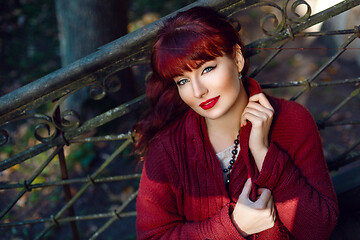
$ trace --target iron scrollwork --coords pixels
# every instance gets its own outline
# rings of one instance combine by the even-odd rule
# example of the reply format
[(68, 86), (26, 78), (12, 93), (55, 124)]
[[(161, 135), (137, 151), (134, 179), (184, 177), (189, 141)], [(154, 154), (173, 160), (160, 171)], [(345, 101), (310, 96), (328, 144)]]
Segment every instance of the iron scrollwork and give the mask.
[[(284, 0), (282, 7), (281, 7), (275, 3), (266, 1), (257, 6), (267, 6), (272, 7), (278, 10), (281, 14), (281, 20), (279, 21), (277, 16), (273, 13), (269, 13), (264, 16), (260, 21), (260, 26), (263, 32), (268, 36), (272, 36), (281, 32), (287, 27), (288, 23), (297, 23), (302, 22), (309, 18), (311, 14), (311, 6), (304, 0), (297, 0), (292, 3), (290, 9), (289, 13), (288, 6), (290, 0)], [(296, 12), (297, 8), (302, 5), (306, 5), (306, 12), (301, 16)], [(267, 30), (265, 26), (271, 19), (275, 30)]]
[(120, 90), (121, 86), (121, 82), (116, 74), (121, 70), (118, 70), (109, 74), (101, 81), (97, 81), (93, 84), (90, 87), (89, 94), (91, 98), (95, 100), (99, 100), (103, 99), (108, 92), (116, 92)]
[(34, 121), (40, 121), (39, 123), (35, 123), (34, 132), (34, 138), (42, 143), (47, 143), (53, 140), (59, 135), (60, 131), (63, 132), (74, 130), (80, 126), (80, 118), (78, 113), (73, 110), (69, 109), (60, 112), (60, 105), (64, 102), (67, 96), (60, 99), (54, 106), (50, 116), (45, 114), (37, 113), (29, 113), (22, 116), (6, 123), (0, 130), (0, 146), (4, 145), (9, 142), (10, 136), (9, 132), (3, 127), (12, 123), (27, 119), (34, 119)]
[(4, 145), (8, 142), (9, 136), (9, 135), (7, 131), (3, 129), (0, 129), (0, 146)]

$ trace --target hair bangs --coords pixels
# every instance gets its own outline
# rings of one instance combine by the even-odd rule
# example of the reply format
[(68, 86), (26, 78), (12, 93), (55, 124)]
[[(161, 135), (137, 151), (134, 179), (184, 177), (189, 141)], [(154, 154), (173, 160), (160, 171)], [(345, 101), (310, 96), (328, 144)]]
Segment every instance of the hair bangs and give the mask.
[(174, 77), (182, 75), (185, 71), (191, 71), (199, 66), (203, 63), (224, 55), (229, 51), (224, 48), (226, 44), (222, 42), (220, 37), (215, 37), (213, 32), (213, 36), (209, 38), (206, 34), (202, 34), (194, 31), (180, 31), (174, 31), (172, 35), (162, 39), (161, 43), (154, 46), (154, 50), (153, 61), (155, 69), (162, 70), (158, 73), (164, 80), (171, 81)]

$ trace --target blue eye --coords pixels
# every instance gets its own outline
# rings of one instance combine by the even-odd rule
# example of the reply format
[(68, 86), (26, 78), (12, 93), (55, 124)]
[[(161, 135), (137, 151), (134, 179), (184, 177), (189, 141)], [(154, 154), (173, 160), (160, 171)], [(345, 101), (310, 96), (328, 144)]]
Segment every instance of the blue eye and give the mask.
[(202, 74), (203, 74), (207, 73), (211, 71), (215, 68), (216, 68), (217, 65), (213, 66), (210, 66), (205, 68), (202, 72)]
[(187, 83), (188, 81), (188, 79), (182, 79), (178, 81), (177, 84), (177, 85), (181, 86), (179, 85), (183, 85)]

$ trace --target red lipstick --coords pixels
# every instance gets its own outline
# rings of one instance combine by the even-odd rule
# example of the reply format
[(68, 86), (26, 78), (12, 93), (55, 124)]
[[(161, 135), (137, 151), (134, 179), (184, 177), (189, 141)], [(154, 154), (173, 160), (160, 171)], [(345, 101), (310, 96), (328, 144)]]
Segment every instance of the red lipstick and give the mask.
[(212, 108), (213, 107), (214, 107), (218, 100), (219, 100), (220, 96), (217, 96), (217, 97), (209, 99), (203, 102), (199, 105), (202, 109), (207, 110)]

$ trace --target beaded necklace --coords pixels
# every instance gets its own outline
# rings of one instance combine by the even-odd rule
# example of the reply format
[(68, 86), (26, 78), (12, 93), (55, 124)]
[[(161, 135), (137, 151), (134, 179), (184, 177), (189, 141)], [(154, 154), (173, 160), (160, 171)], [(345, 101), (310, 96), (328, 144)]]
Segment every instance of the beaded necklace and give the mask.
[(235, 163), (238, 151), (239, 141), (239, 133), (234, 141), (234, 149), (232, 151), (232, 157), (230, 161), (229, 162), (229, 166), (222, 171), (225, 173), (227, 173), (226, 180), (226, 182), (227, 186), (230, 182), (230, 173), (232, 169), (234, 163)]

